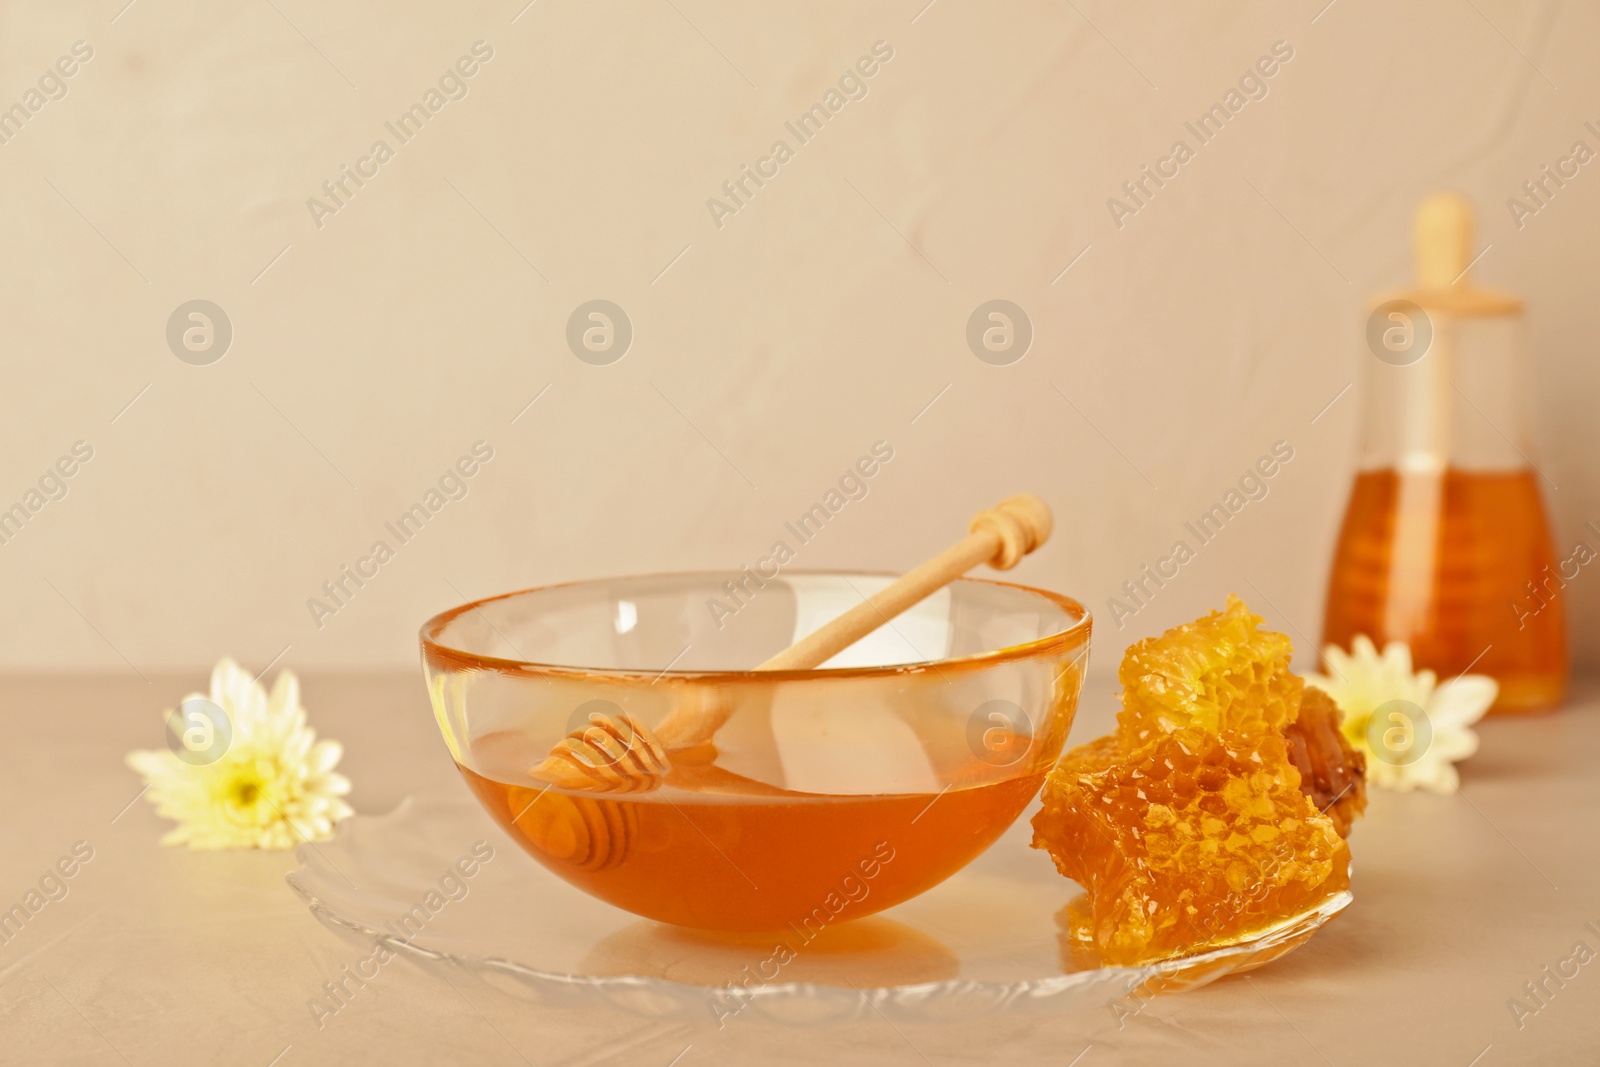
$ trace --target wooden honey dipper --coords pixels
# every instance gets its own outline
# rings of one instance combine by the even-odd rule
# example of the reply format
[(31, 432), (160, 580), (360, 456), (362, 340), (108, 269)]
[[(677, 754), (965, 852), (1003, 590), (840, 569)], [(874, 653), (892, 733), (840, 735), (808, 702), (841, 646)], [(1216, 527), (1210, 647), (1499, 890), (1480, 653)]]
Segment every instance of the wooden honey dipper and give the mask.
[[(969, 535), (755, 668), (759, 671), (812, 670), (980, 564), (1007, 571), (1048, 539), (1053, 527), (1052, 514), (1042, 498), (1021, 493), (975, 515), (969, 524)], [(737, 708), (721, 689), (693, 685), (653, 732), (624, 712), (619, 723), (600, 713), (590, 714), (590, 724), (567, 735), (529, 775), (559, 788), (605, 792), (635, 792), (657, 789), (673, 768), (669, 754), (706, 745)]]

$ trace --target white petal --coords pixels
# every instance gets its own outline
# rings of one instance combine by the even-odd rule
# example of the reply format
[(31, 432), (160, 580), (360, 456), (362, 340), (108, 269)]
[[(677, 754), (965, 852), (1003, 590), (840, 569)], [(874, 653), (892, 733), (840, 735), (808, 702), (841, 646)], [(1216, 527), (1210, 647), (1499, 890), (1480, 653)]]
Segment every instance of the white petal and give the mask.
[(1368, 775), (1370, 783), (1379, 787), (1401, 792), (1408, 792), (1416, 789), (1416, 783), (1404, 773), (1404, 769), (1380, 760), (1368, 759)]
[(1365, 634), (1357, 634), (1352, 641), (1352, 655), (1354, 659), (1370, 662), (1376, 662), (1379, 658), (1375, 647), (1370, 637)]
[(1478, 722), (1491, 706), (1498, 692), (1498, 684), (1490, 677), (1479, 675), (1465, 675), (1439, 686), (1427, 707), (1428, 716), (1436, 723), (1463, 726)]
[(1466, 759), (1475, 754), (1479, 746), (1479, 739), (1475, 732), (1465, 728), (1436, 733), (1430, 747), (1429, 756), (1440, 761), (1453, 763)]
[(310, 729), (301, 729), (286, 737), (280, 749), (280, 758), (286, 765), (300, 765), (304, 763), (308, 754), (312, 749), (314, 734)]
[(172, 753), (159, 750), (134, 750), (126, 754), (125, 759), (126, 765), (148, 779), (161, 777), (171, 769)]
[(1333, 679), (1316, 672), (1307, 672), (1303, 676), (1306, 685), (1318, 688), (1332, 696), (1337, 684)]
[(1410, 675), (1412, 671), (1412, 659), (1409, 646), (1398, 640), (1388, 642), (1384, 647), (1381, 658), (1384, 666), (1394, 673), (1401, 675)]
[(343, 753), (342, 744), (336, 740), (324, 739), (311, 748), (307, 758), (309, 770), (312, 775), (320, 775), (332, 770), (341, 760)]
[(272, 713), (277, 714), (291, 713), (300, 707), (299, 685), (297, 677), (292, 670), (281, 669), (276, 677), (269, 702), (269, 707)]
[(1459, 784), (1459, 775), (1454, 766), (1447, 762), (1442, 762), (1430, 767), (1432, 773), (1418, 783), (1437, 794), (1450, 794), (1456, 792)]
[(1328, 646), (1324, 651), (1324, 660), (1330, 673), (1336, 677), (1343, 679), (1349, 676), (1351, 664), (1351, 658), (1335, 646)]

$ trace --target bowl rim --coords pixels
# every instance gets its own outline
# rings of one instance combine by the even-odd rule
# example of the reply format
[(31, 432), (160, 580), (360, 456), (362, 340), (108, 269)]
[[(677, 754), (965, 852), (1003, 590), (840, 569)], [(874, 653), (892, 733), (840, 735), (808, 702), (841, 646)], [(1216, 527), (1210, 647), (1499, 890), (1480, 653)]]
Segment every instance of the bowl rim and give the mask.
[[(686, 570), (585, 579), (524, 588), (473, 600), (431, 616), (418, 631), (424, 667), (495, 671), (504, 674), (589, 679), (700, 684), (822, 681), (911, 675), (948, 668), (973, 669), (1088, 647), (1094, 618), (1088, 608), (1073, 598), (1041, 588), (987, 578), (964, 576), (953, 581), (1003, 587), (1037, 595), (1078, 618), (1060, 631), (1017, 644), (957, 657), (879, 666), (823, 668), (804, 670), (674, 670), (669, 667), (660, 671), (582, 666), (506, 658), (470, 652), (442, 643), (436, 636), (459, 616), (494, 602), (525, 595), (585, 585), (643, 579), (724, 575), (732, 572), (721, 570)], [(861, 569), (794, 569), (786, 569), (781, 576), (851, 576), (896, 579), (899, 573)]]

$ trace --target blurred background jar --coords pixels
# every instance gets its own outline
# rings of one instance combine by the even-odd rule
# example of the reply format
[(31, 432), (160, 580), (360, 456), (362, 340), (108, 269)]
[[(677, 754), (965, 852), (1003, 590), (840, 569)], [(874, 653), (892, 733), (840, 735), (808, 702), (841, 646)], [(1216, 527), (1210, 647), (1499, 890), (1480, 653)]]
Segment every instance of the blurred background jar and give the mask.
[(1568, 672), (1563, 586), (1580, 563), (1554, 554), (1541, 489), (1550, 484), (1536, 466), (1528, 409), (1522, 301), (1512, 296), (1476, 288), (1471, 284), (1472, 207), (1456, 194), (1438, 194), (1425, 201), (1415, 217), (1417, 288), (1380, 299), (1368, 317), (1366, 342), (1375, 358), (1368, 360), (1360, 464), (1348, 501), (1332, 566), (1322, 642), (1349, 649), (1356, 634), (1367, 634), (1379, 648), (1396, 639), (1409, 645), (1416, 669), (1434, 669), (1441, 682), (1468, 671), (1494, 677), (1501, 687), (1493, 711), (1528, 711), (1556, 706), (1564, 698)]

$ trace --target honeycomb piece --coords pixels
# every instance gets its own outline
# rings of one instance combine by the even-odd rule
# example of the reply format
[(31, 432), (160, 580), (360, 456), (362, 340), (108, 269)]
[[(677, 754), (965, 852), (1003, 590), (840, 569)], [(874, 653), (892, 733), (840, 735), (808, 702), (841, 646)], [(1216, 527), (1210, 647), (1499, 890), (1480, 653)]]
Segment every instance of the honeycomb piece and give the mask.
[(1338, 706), (1328, 694), (1316, 687), (1306, 686), (1297, 718), (1285, 727), (1283, 732), (1291, 759), (1301, 775), (1301, 787), (1318, 809), (1331, 817), (1341, 837), (1348, 837), (1353, 822), (1365, 809), (1365, 756), (1351, 746), (1340, 728), (1341, 715)]
[(1133, 755), (1167, 734), (1193, 725), (1212, 735), (1230, 731), (1258, 735), (1278, 731), (1294, 718), (1303, 682), (1288, 671), (1292, 647), (1287, 635), (1259, 629), (1263, 620), (1235, 596), (1230, 596), (1225, 609), (1130, 646), (1118, 672), (1123, 688), (1123, 709), (1118, 716), (1118, 732), (1125, 754)]
[(1034, 820), (1035, 846), (1047, 848), (1061, 873), (1084, 886), (1092, 904), (1093, 939), (1105, 963), (1134, 964), (1238, 940), (1312, 906), (1348, 886), (1348, 848), (1332, 824), (1300, 790), (1300, 780), (1281, 738), (1272, 735), (1248, 745), (1195, 730), (1185, 730), (1156, 742), (1145, 755), (1099, 769), (1052, 775), (1043, 792), (1044, 808)]
[[(1070, 751), (1051, 773), (1042, 791), (1043, 809), (1034, 817), (1034, 846), (1048, 851), (1060, 872), (1087, 890), (1062, 913), (1074, 960), (1092, 951), (1106, 964), (1130, 964), (1184, 955), (1248, 938), (1341, 892), (1349, 885), (1349, 851), (1342, 834), (1364, 803), (1360, 760), (1339, 746), (1338, 711), (1321, 693), (1303, 699), (1304, 684), (1288, 670), (1292, 648), (1286, 636), (1261, 629), (1261, 620), (1234, 596), (1225, 609), (1129, 648), (1119, 672), (1124, 688), (1117, 732)], [(1293, 728), (1304, 699), (1310, 716), (1304, 728)], [(1314, 799), (1324, 795), (1338, 818), (1323, 813)]]

